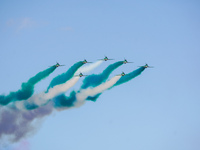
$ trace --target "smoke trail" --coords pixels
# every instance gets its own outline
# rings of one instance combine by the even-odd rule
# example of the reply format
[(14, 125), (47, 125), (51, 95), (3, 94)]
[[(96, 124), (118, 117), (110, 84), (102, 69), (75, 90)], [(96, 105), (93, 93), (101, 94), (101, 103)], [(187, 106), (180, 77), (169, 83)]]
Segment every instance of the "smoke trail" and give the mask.
[[(52, 88), (49, 89), (48, 93), (44, 92), (40, 94), (35, 95), (31, 97), (27, 100), (24, 102), (19, 102), (15, 103), (15, 107), (21, 110), (26, 109), (31, 110), (39, 107), (40, 106), (45, 104), (48, 103), (49, 100), (56, 96), (65, 92), (74, 85), (75, 85), (78, 80), (81, 77), (77, 76), (66, 82), (67, 83), (57, 85)], [(84, 72), (88, 72), (97, 67), (104, 61), (101, 60), (81, 68), (76, 71), (77, 73)]]
[[(77, 81), (78, 81), (80, 77), (78, 76), (71, 79), (65, 83), (57, 85), (52, 88), (49, 89), (48, 93), (46, 92), (41, 93), (33, 96), (31, 97), (27, 100), (23, 102), (16, 102), (13, 106), (21, 110), (30, 110), (38, 108), (39, 106), (47, 104), (49, 100), (56, 96), (65, 92), (74, 85), (75, 85)], [(77, 70), (76, 72), (82, 71), (83, 72), (88, 72), (97, 67), (104, 61), (100, 60), (85, 67), (83, 67)], [(11, 107), (13, 107), (12, 105)]]
[[(94, 87), (99, 85), (103, 82), (105, 82), (114, 69), (115, 69), (124, 63), (122, 62), (124, 61), (119, 61), (115, 63), (108, 66), (101, 74), (95, 75), (95, 74), (87, 76), (83, 81), (83, 86), (82, 84), (81, 89), (85, 89), (89, 87)], [(74, 102), (76, 101), (76, 93), (77, 92), (73, 91), (71, 92), (69, 97), (67, 97), (63, 94), (58, 96), (54, 98), (55, 107), (61, 107), (63, 106), (68, 107), (72, 107)]]
[(6, 105), (12, 101), (26, 100), (27, 99), (33, 94), (34, 90), (34, 85), (46, 77), (56, 69), (56, 66), (55, 65), (51, 67), (41, 72), (40, 72), (33, 77), (28, 80), (28, 82), (22, 83), (21, 88), (21, 89), (15, 92), (10, 92), (10, 94), (6, 96), (2, 95), (0, 95), (0, 104), (2, 105)]
[(49, 92), (44, 95), (44, 99), (49, 100), (47, 99), (51, 99), (56, 96), (67, 91), (68, 90), (70, 90), (68, 89), (75, 85), (80, 78), (78, 75), (77, 77), (75, 77), (63, 84), (58, 85), (53, 88), (50, 89)]
[[(45, 116), (51, 114), (54, 108), (61, 109), (71, 108), (74, 107), (78, 107), (84, 104), (86, 100), (91, 100), (95, 101), (104, 91), (113, 87), (121, 84), (127, 82), (140, 74), (146, 67), (142, 67), (124, 76), (115, 76), (110, 80), (106, 82), (107, 79), (112, 71), (124, 63), (122, 61), (113, 64), (107, 67), (101, 74), (97, 75), (92, 75), (85, 79), (81, 89), (78, 92), (74, 91), (71, 92), (69, 97), (65, 96), (64, 94), (60, 95), (59, 94), (63, 93), (71, 87), (78, 81), (79, 77), (73, 78), (69, 80), (74, 74), (78, 68), (75, 69), (75, 66), (72, 66), (65, 74), (65, 79), (67, 82), (63, 84), (62, 82), (60, 85), (60, 80), (56, 79), (58, 82), (53, 85), (52, 88), (49, 88), (48, 91), (35, 96), (37, 98), (32, 97), (26, 101), (23, 102), (23, 107), (27, 109), (38, 108), (33, 110), (23, 111), (16, 109), (11, 109), (8, 107), (0, 107), (0, 141), (6, 137), (9, 137), (10, 141), (14, 142), (18, 141), (27, 136), (35, 130), (33, 123), (41, 119)], [(33, 83), (38, 83), (37, 82), (31, 79), (29, 80)], [(40, 106), (47, 102), (48, 101), (48, 105)], [(49, 101), (47, 100), (54, 98), (53, 101)], [(66, 74), (69, 72), (69, 75)]]
[(85, 79), (83, 81), (83, 85), (80, 87), (83, 89), (85, 89), (89, 87), (94, 87), (99, 85), (103, 82), (105, 82), (114, 69), (115, 69), (123, 64), (123, 61), (119, 61), (115, 63), (108, 66), (101, 74), (95, 75), (95, 74), (85, 77)]
[[(14, 109), (2, 108), (1, 107), (0, 116), (0, 139), (4, 139), (5, 137), (9, 137), (10, 142), (16, 142), (23, 138), (27, 136), (32, 132), (34, 131), (35, 127), (32, 123), (39, 120), (38, 119), (42, 119), (43, 117), (52, 113), (53, 109), (52, 105), (50, 102), (49, 104), (34, 110), (28, 111), (22, 111)], [(0, 141), (4, 141), (2, 140), (0, 140)], [(37, 120), (35, 119), (37, 118)]]
[[(48, 105), (43, 106), (33, 110), (26, 111), (22, 111), (20, 110), (7, 107), (7, 108), (0, 109), (0, 139), (4, 138), (6, 136), (10, 137), (10, 141), (13, 142), (19, 141), (21, 139), (25, 137), (31, 132), (35, 129), (34, 128), (32, 125), (32, 122), (37, 119), (37, 120), (44, 117), (45, 116), (50, 114), (53, 110), (52, 103), (50, 102), (49, 101)], [(68, 80), (72, 77), (74, 73), (79, 67), (83, 65), (82, 61), (80, 61), (72, 66), (67, 72), (55, 78), (54, 79), (50, 85), (50, 87), (55, 87), (57, 84), (59, 88), (59, 86), (58, 84), (62, 83)], [(49, 93), (47, 93), (46, 98), (49, 98), (54, 95), (49, 95)], [(54, 94), (57, 92), (53, 91), (57, 88), (52, 88), (51, 90)], [(32, 78), (31, 81), (34, 81)], [(64, 87), (65, 89), (66, 91), (66, 87)], [(79, 77), (75, 78), (78, 79)], [(63, 85), (59, 85), (62, 86), (63, 88)]]
[(113, 86), (116, 86), (124, 83), (127, 82), (132, 79), (141, 74), (145, 69), (145, 67), (142, 67), (138, 68), (139, 69), (133, 71), (133, 72), (130, 73), (125, 75), (124, 77), (123, 75), (121, 79), (120, 77), (120, 80)]
[[(141, 74), (145, 69), (145, 67), (141, 67), (139, 68), (136, 70), (135, 70), (132, 72), (128, 74), (126, 74), (126, 75), (121, 77), (111, 88), (118, 85), (122, 84), (129, 81), (130, 80)], [(89, 96), (88, 95), (87, 100), (96, 101), (97, 99), (102, 93), (100, 93), (98, 94), (93, 96)]]
[(58, 96), (54, 98), (53, 103), (54, 101), (54, 106), (55, 108), (59, 108), (68, 107), (68, 108), (74, 106), (74, 102), (76, 101), (76, 93), (77, 92), (73, 91), (69, 94), (71, 95), (68, 97), (63, 94)]
[(49, 89), (48, 93), (44, 92), (39, 94), (34, 95), (27, 100), (22, 102), (17, 102), (14, 104), (17, 109), (24, 110), (30, 110), (35, 109), (46, 104), (53, 98), (54, 98), (54, 97), (66, 92), (68, 90), (73, 86), (76, 84), (80, 77), (78, 76), (76, 77), (75, 77), (67, 81), (66, 83), (57, 85), (52, 88)]
[(87, 66), (82, 67), (78, 69), (75, 73), (76, 75), (80, 73), (87, 73), (99, 66), (103, 61), (104, 60), (100, 60)]
[(86, 99), (87, 99), (88, 96), (93, 97), (96, 95), (101, 93), (106, 90), (110, 88), (115, 84), (116, 84), (116, 82), (122, 77), (120, 76), (116, 76), (114, 77), (108, 81), (94, 88), (89, 88), (80, 90), (80, 92), (78, 92), (76, 96), (78, 101), (82, 101)]
[(94, 88), (81, 89), (81, 90), (77, 92), (73, 91), (71, 92), (69, 97), (65, 96), (64, 94), (57, 96), (54, 100), (54, 106), (58, 109), (68, 108), (73, 107), (78, 107), (82, 105), (85, 101), (88, 96), (94, 96), (100, 93), (101, 93), (106, 90), (113, 86), (121, 77), (122, 76), (116, 76), (114, 77), (108, 81)]
[(54, 87), (55, 86), (59, 84), (65, 83), (67, 81), (71, 78), (72, 78), (74, 74), (78, 69), (79, 68), (84, 64), (83, 61), (80, 61), (76, 63), (68, 69), (68, 71), (60, 75), (59, 75), (52, 80), (47, 90), (47, 93), (49, 89)]

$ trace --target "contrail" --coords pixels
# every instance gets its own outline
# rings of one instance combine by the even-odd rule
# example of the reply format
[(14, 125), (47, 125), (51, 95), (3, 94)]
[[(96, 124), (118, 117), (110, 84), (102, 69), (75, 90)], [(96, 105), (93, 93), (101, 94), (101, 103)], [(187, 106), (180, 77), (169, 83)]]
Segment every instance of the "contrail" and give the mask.
[(112, 72), (114, 70), (118, 67), (122, 65), (123, 63), (123, 61), (119, 61), (115, 63), (110, 65), (100, 74), (96, 75), (97, 74), (90, 75), (86, 77), (85, 78), (83, 81), (83, 86), (82, 84), (81, 89), (85, 89), (89, 87), (94, 87), (100, 85), (101, 83), (106, 81), (109, 76)]
[(78, 75), (80, 73), (87, 73), (99, 66), (103, 61), (104, 60), (98, 60), (100, 61), (96, 61), (95, 63), (90, 64), (90, 65), (79, 68), (75, 73), (75, 75)]
[[(126, 75), (121, 77), (111, 88), (118, 85), (122, 84), (129, 81), (130, 80), (141, 74), (145, 69), (145, 67), (142, 67), (138, 68), (138, 69), (131, 72), (132, 73), (126, 74)], [(95, 96), (89, 96), (88, 95), (87, 100), (96, 101), (96, 99), (103, 93), (98, 93), (100, 94), (96, 94)]]
[(56, 66), (55, 65), (51, 67), (41, 72), (40, 72), (33, 77), (28, 80), (27, 82), (23, 83), (22, 82), (21, 89), (15, 92), (10, 92), (10, 94), (6, 96), (2, 95), (0, 95), (0, 104), (2, 105), (6, 105), (11, 102), (14, 101), (26, 100), (27, 99), (31, 96), (32, 96), (32, 95), (34, 91), (34, 85), (40, 81), (41, 80), (45, 78), (50, 74), (56, 69)]
[(68, 90), (73, 86), (76, 84), (80, 77), (78, 76), (76, 77), (75, 77), (69, 80), (65, 83), (57, 85), (52, 88), (50, 88), (48, 92), (43, 92), (39, 94), (34, 95), (25, 101), (21, 102), (22, 101), (18, 102), (17, 102), (14, 104), (17, 109), (22, 110), (30, 110), (35, 109), (46, 104), (53, 98), (54, 98), (54, 97), (66, 92)]
[(57, 85), (64, 83), (69, 80), (69, 79), (73, 77), (74, 73), (84, 64), (83, 61), (78, 61), (80, 62), (75, 63), (72, 67), (68, 69), (68, 71), (60, 75), (59, 75), (52, 80), (47, 90), (47, 93), (49, 89), (52, 88)]
[(94, 88), (81, 89), (81, 90), (77, 92), (73, 91), (71, 92), (69, 97), (65, 96), (64, 94), (57, 96), (54, 100), (55, 107), (58, 109), (61, 108), (61, 109), (65, 108), (76, 107), (82, 106), (80, 105), (84, 104), (84, 103), (88, 96), (94, 96), (112, 87), (121, 77), (122, 76), (116, 76), (106, 82), (101, 84), (102, 85), (97, 86)]

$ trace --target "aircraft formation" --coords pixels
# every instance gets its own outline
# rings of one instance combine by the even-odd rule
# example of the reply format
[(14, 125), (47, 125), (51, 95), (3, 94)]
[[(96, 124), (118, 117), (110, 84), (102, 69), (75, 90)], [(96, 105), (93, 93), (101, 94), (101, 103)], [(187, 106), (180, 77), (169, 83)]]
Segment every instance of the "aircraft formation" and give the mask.
[[(109, 59), (106, 55), (104, 58), (94, 62), (89, 62), (85, 59), (81, 61), (76, 62), (67, 70), (63, 73), (53, 78), (49, 84), (48, 88), (39, 93), (35, 93), (34, 88), (37, 83), (46, 78), (52, 73), (59, 67), (66, 65), (62, 65), (57, 62), (55, 65), (51, 66), (31, 77), (27, 82), (23, 82), (21, 88), (15, 92), (11, 91), (8, 95), (0, 94), (0, 106), (7, 106), (5, 110), (6, 113), (0, 113), (0, 118), (5, 114), (7, 114), (6, 118), (18, 118), (20, 119), (9, 120), (9, 122), (3, 122), (0, 126), (3, 129), (0, 135), (9, 135), (15, 139), (19, 140), (27, 135), (32, 129), (30, 126), (33, 120), (49, 115), (54, 110), (63, 110), (74, 107), (79, 107), (87, 101), (91, 101), (95, 102), (104, 91), (127, 82), (131, 80), (139, 75), (147, 68), (154, 68), (146, 64), (128, 73), (121, 72), (123, 73), (114, 76), (109, 79), (111, 73), (120, 66), (124, 64), (131, 63), (126, 59), (109, 64), (101, 73), (95, 74), (85, 75), (85, 73), (89, 72), (99, 66), (102, 62), (115, 59)], [(78, 81), (80, 77), (84, 77), (80, 86), (78, 90), (71, 89), (72, 91), (66, 95), (68, 90), (74, 86)], [(10, 132), (10, 129), (13, 128), (13, 125), (17, 126), (16, 132)], [(30, 116), (34, 119), (27, 119), (27, 116)], [(18, 133), (23, 133), (20, 138)], [(87, 63), (91, 63), (83, 67), (82, 66)], [(24, 128), (29, 129), (31, 130), (24, 130)], [(23, 126), (23, 128), (19, 128), (19, 126)]]
[[(103, 74), (95, 75), (83, 75), (84, 71), (78, 71), (79, 68), (83, 65), (89, 63), (91, 63), (91, 65), (85, 66), (86, 70), (91, 70), (93, 69), (102, 63), (102, 61), (114, 60), (115, 59), (111, 59), (106, 56), (102, 59), (97, 59), (100, 61), (93, 62), (89, 62), (85, 59), (74, 64), (69, 70), (62, 74), (54, 78), (50, 83), (47, 89), (47, 91), (57, 85), (65, 83), (73, 77), (79, 77), (88, 76), (88, 79), (87, 79), (82, 82), (87, 82), (86, 84), (81, 87), (88, 87), (88, 85), (97, 86), (103, 81), (105, 82), (109, 76), (111, 72), (121, 65), (129, 63), (134, 63), (126, 60), (125, 57), (123, 61), (118, 61), (114, 63), (109, 65), (102, 73)], [(6, 105), (10, 103), (10, 102), (17, 101), (25, 100), (32, 96), (34, 91), (34, 85), (51, 74), (55, 69), (61, 66), (66, 66), (62, 64), (62, 65), (57, 62), (56, 63), (56, 64), (40, 72), (31, 78), (25, 83), (23, 83), (22, 87), (23, 88), (15, 92), (11, 92), (10, 94), (6, 96), (4, 95), (0, 95), (0, 105)], [(123, 78), (116, 82), (117, 85), (128, 81), (133, 78), (131, 77), (132, 72), (131, 71), (126, 78)], [(142, 71), (147, 68), (152, 68), (154, 67), (148, 65), (148, 64), (143, 65), (145, 66), (137, 66), (140, 67), (139, 72), (143, 72)], [(123, 77), (127, 75), (123, 72), (120, 74), (115, 76), (119, 76)], [(135, 77), (135, 74), (133, 74), (133, 77)], [(84, 67), (81, 69), (84, 70)], [(138, 74), (140, 73), (135, 73)], [(94, 77), (95, 79), (92, 78)], [(93, 83), (96, 82), (98, 83)]]
[[(110, 60), (114, 60), (115, 59), (110, 59), (106, 56), (102, 59), (97, 59), (100, 60), (106, 61)], [(143, 66), (137, 66), (140, 67), (149, 68), (153, 68), (153, 66), (149, 66), (147, 63)], [(87, 75), (82, 75), (84, 74), (80, 72), (79, 75), (74, 75), (74, 77), (80, 76), (78, 77), (89, 76)], [(130, 63), (134, 63), (135, 62), (131, 62), (127, 61), (128, 60), (124, 58), (123, 63), (124, 64)], [(84, 64), (88, 63), (92, 63), (93, 62), (89, 62), (85, 59), (81, 62)], [(55, 66), (54, 64), (55, 67), (64, 66), (66, 65), (61, 65), (57, 62)], [(123, 76), (127, 75), (123, 72), (120, 74), (116, 76)]]

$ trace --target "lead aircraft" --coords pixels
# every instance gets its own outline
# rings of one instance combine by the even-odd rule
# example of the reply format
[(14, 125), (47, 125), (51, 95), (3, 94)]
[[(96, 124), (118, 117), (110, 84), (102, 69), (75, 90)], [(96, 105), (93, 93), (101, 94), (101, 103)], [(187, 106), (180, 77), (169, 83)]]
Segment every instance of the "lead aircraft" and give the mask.
[(109, 60), (113, 60), (115, 59), (110, 59), (106, 56), (102, 59), (98, 59), (100, 60), (104, 60), (105, 61)]
[(138, 66), (138, 67), (151, 68), (155, 68), (152, 66), (148, 66), (148, 64), (143, 65), (145, 66)]

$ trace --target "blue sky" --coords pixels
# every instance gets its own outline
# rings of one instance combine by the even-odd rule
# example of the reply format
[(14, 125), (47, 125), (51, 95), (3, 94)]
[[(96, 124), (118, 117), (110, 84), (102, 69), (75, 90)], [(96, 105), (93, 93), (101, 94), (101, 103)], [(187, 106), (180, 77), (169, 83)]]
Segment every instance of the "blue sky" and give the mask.
[[(36, 85), (36, 93), (46, 90), (51, 80), (58, 75), (64, 72), (75, 63), (84, 59), (94, 62), (105, 55), (116, 60), (105, 62), (90, 73), (100, 73), (110, 64), (125, 58), (135, 63), (121, 66), (112, 73), (111, 77), (122, 72), (128, 73), (146, 63), (156, 68), (147, 69), (139, 76), (128, 82), (103, 93), (95, 103), (88, 101), (83, 107), (55, 112), (38, 123), (35, 132), (25, 139), (30, 143), (29, 150), (43, 150), (65, 149), (75, 150), (80, 149), (95, 150), (107, 149), (148, 150), (178, 150), (198, 150), (200, 146), (200, 124), (199, 115), (200, 111), (199, 80), (200, 72), (198, 66), (200, 62), (199, 58), (200, 54), (200, 1), (194, 0), (160, 1), (156, 0), (148, 1), (115, 0), (103, 1), (80, 0), (75, 2), (60, 0), (50, 2), (46, 0), (30, 2), (23, 0), (10, 2), (6, 1), (0, 1), (0, 62), (1, 66), (0, 85), (0, 94), (6, 94), (19, 89), (21, 84), (37, 73), (58, 62), (67, 66), (58, 68), (47, 78)], [(82, 83), (81, 79), (72, 89), (79, 89)]]

